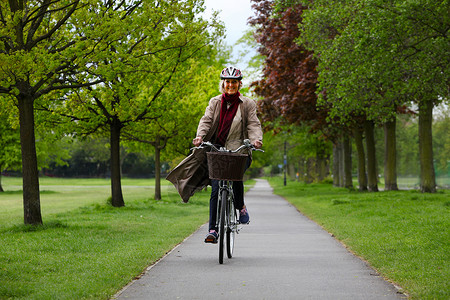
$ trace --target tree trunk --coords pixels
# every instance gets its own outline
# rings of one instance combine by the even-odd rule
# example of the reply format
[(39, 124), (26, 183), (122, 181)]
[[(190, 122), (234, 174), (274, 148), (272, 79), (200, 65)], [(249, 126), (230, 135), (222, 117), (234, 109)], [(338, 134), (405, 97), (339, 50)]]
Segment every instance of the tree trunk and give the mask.
[(367, 162), (368, 186), (368, 190), (372, 192), (378, 192), (378, 180), (377, 176), (378, 176), (376, 164), (375, 138), (374, 137), (374, 123), (371, 121), (365, 121), (364, 126), (366, 138)]
[(1, 178), (1, 171), (2, 173), (1, 169), (2, 170), (0, 165), (0, 192), (4, 192), (4, 189), (2, 187), (1, 180), (2, 176)]
[(352, 174), (352, 169), (351, 148), (351, 144), (349, 136), (346, 134), (343, 139), (343, 143), (344, 161), (344, 187), (346, 188), (353, 189)]
[(365, 153), (363, 143), (363, 135), (362, 128), (358, 127), (357, 127), (352, 131), (354, 132), (354, 136), (357, 153), (358, 163), (357, 162), (358, 177), (358, 181), (359, 191), (367, 191), (367, 178), (365, 164)]
[(23, 197), (24, 219), (24, 224), (38, 225), (42, 224), (42, 219), (40, 205), (39, 180), (38, 175), (37, 160), (35, 143), (34, 120), (34, 99), (30, 96), (24, 96), (23, 94), (19, 94), (18, 101), (19, 112), (20, 134), (21, 144), (22, 162), (23, 184)]
[(333, 179), (333, 186), (338, 187), (340, 186), (340, 158), (339, 143), (335, 143), (334, 145), (333, 143), (333, 165), (332, 169)]
[(432, 114), (433, 106), (431, 102), (420, 103), (419, 108), (419, 145), (420, 165), (421, 169), (420, 180), (420, 188), (423, 193), (435, 193), (436, 189), (435, 172), (433, 162), (432, 139)]
[(115, 116), (110, 126), (110, 134), (111, 168), (111, 187), (112, 199), (111, 204), (115, 207), (120, 207), (125, 206), (121, 187), (121, 178), (120, 155), (120, 133), (122, 125), (121, 125), (119, 120)]
[(298, 172), (299, 176), (298, 177), (298, 181), (304, 181), (305, 179), (305, 159), (302, 157), (299, 158), (298, 167)]
[(308, 158), (306, 162), (306, 172), (305, 183), (309, 184), (313, 182), (314, 182), (315, 174), (315, 167), (314, 169), (315, 163), (315, 159), (313, 158)]
[(316, 172), (318, 177), (318, 181), (321, 182), (325, 179), (326, 175), (326, 158), (325, 154), (323, 150), (318, 150), (316, 154)]
[(295, 177), (295, 165), (292, 163), (288, 163), (287, 166), (287, 174), (289, 179), (295, 179), (296, 175)]
[(393, 121), (386, 122), (384, 125), (385, 150), (384, 171), (385, 186), (385, 190), (398, 190), (397, 182), (396, 161), (397, 150), (396, 149), (396, 119), (393, 119)]
[(161, 200), (161, 190), (160, 175), (161, 171), (160, 154), (160, 149), (161, 151), (160, 144), (160, 136), (156, 137), (155, 146), (155, 195), (155, 200)]
[(339, 143), (339, 185), (340, 187), (344, 187), (345, 185), (345, 158), (344, 151), (343, 138), (340, 138)]

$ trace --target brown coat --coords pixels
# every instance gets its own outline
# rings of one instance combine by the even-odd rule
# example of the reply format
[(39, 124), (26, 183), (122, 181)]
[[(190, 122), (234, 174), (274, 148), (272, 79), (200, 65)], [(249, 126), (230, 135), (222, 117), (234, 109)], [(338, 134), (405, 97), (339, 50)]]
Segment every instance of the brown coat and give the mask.
[[(200, 190), (210, 184), (206, 159), (206, 153), (207, 149), (196, 149), (170, 172), (166, 178), (168, 180), (174, 184), (184, 202), (188, 202), (189, 198), (198, 190)], [(256, 113), (256, 105), (255, 101), (241, 95), (240, 98), (241, 103), (234, 119), (227, 138), (226, 145), (227, 149), (234, 150), (243, 144), (243, 139), (249, 139), (252, 143), (257, 140), (262, 141), (262, 134), (261, 125)], [(197, 136), (202, 136), (203, 140), (214, 142), (219, 122), (221, 102), (221, 94), (210, 100), (204, 114), (199, 123), (197, 131)]]

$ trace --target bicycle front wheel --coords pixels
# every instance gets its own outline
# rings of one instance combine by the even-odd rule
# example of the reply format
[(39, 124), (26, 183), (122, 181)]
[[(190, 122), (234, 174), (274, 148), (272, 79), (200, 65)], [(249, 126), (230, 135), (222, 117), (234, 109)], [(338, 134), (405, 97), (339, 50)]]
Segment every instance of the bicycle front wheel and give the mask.
[(223, 265), (224, 247), (224, 238), (226, 234), (225, 231), (225, 225), (226, 219), (225, 215), (226, 211), (226, 204), (228, 195), (228, 191), (225, 189), (223, 189), (220, 195), (219, 202), (219, 207), (220, 211), (219, 216), (219, 263)]
[(230, 198), (227, 204), (227, 230), (226, 235), (227, 257), (231, 259), (233, 255), (235, 238), (237, 222), (236, 211), (234, 205), (234, 199), (232, 199), (232, 194), (229, 194)]

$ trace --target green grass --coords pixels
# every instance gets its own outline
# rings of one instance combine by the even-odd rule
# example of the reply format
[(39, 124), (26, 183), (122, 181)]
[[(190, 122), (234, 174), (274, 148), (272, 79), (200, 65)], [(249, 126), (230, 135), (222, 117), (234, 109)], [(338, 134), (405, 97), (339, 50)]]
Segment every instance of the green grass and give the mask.
[[(104, 204), (106, 200), (111, 194), (110, 179), (63, 179), (57, 178), (43, 177), (39, 179), (41, 193), (40, 197), (41, 201), (41, 210), (43, 215), (49, 215), (77, 208), (90, 204)], [(0, 215), (0, 226), (5, 225), (9, 225), (20, 224), (23, 219), (23, 214), (22, 179), (15, 177), (2, 177), (2, 185), (5, 191), (4, 193), (0, 193), (1, 208)], [(154, 180), (146, 179), (128, 179), (126, 178), (122, 180), (122, 186), (125, 202), (129, 199), (136, 200), (142, 200), (154, 197)], [(164, 196), (171, 198), (178, 198), (175, 189), (168, 186), (168, 182), (163, 181), (162, 192)]]
[(163, 187), (163, 201), (152, 200), (154, 191), (151, 187), (155, 181), (125, 179), (123, 189), (126, 206), (122, 208), (113, 208), (105, 203), (110, 195), (109, 180), (75, 180), (44, 178), (40, 181), (44, 191), (41, 195), (41, 203), (44, 226), (36, 227), (23, 225), (22, 192), (15, 187), (21, 183), (17, 178), (4, 178), (2, 182), (6, 193), (0, 193), (0, 280), (0, 299), (108, 299), (147, 267), (159, 259), (208, 220), (209, 192), (197, 193), (188, 204), (182, 203), (174, 188), (167, 186)]
[(366, 260), (381, 274), (386, 278), (396, 283), (406, 291), (412, 299), (450, 299), (450, 216), (449, 212), (450, 204), (450, 190), (440, 191), (435, 194), (423, 194), (417, 191), (404, 191), (369, 193), (362, 193), (341, 188), (335, 188), (327, 184), (312, 184), (308, 185), (290, 181), (285, 188), (282, 178), (270, 178), (269, 180), (274, 189), (275, 193), (284, 197), (293, 204), (303, 213), (315, 221), (341, 241), (352, 251)]

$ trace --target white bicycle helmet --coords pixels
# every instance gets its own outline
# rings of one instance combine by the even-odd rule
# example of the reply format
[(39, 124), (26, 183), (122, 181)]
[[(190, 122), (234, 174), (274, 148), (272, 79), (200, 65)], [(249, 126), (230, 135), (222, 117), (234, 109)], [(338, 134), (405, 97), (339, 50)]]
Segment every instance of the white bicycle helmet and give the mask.
[(233, 79), (242, 80), (242, 74), (240, 70), (232, 66), (230, 66), (223, 69), (220, 75), (220, 79)]

